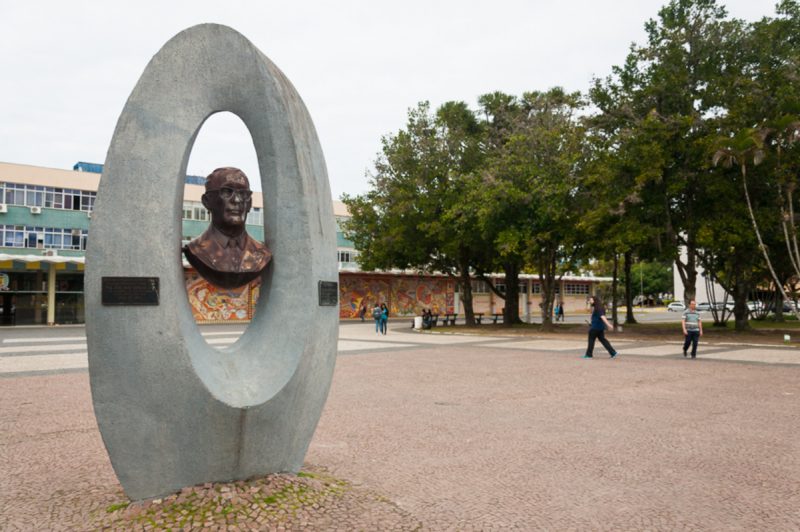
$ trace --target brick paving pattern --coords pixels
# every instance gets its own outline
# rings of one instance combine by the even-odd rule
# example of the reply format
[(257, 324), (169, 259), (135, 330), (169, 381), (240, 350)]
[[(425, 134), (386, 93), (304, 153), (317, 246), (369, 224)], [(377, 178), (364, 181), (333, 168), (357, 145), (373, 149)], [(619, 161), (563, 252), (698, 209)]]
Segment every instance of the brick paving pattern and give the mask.
[[(339, 356), (330, 397), (307, 456), (306, 477), (273, 476), (248, 482), (195, 487), (163, 500), (126, 506), (94, 421), (86, 372), (0, 377), (0, 530), (89, 530), (109, 527), (143, 529), (173, 526), (187, 499), (214, 504), (208, 517), (183, 526), (217, 529), (406, 530), (506, 530), (510, 529), (675, 530), (800, 530), (800, 370), (797, 366), (683, 359), (676, 347), (676, 356), (581, 360), (578, 352), (486, 347), (481, 339), (407, 348), (415, 337), (398, 333), (393, 338), (402, 348), (344, 354)], [(279, 494), (306, 493), (281, 509)], [(235, 511), (239, 517), (235, 524), (226, 517)]]

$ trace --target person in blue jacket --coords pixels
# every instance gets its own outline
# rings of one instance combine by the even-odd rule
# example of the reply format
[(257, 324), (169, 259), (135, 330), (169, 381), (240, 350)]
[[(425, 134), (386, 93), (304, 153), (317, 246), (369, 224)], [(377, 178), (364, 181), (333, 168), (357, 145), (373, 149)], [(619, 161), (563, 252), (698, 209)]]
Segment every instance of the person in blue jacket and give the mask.
[(388, 308), (386, 304), (382, 302), (381, 306), (380, 329), (382, 334), (384, 335), (387, 333), (388, 325)]
[(611, 358), (615, 358), (618, 353), (605, 337), (605, 332), (606, 328), (613, 328), (605, 316), (605, 309), (600, 299), (592, 295), (589, 299), (589, 303), (592, 307), (591, 322), (588, 337), (588, 344), (586, 352), (583, 358), (593, 358), (593, 352), (595, 340), (599, 340), (609, 353)]

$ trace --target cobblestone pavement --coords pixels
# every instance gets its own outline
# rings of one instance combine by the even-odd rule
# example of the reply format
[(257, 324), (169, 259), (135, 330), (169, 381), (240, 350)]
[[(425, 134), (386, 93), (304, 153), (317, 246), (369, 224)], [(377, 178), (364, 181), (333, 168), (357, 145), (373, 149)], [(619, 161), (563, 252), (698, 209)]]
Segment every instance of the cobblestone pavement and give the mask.
[[(244, 516), (235, 526), (256, 529), (468, 530), (545, 529), (642, 530), (796, 530), (800, 527), (800, 370), (787, 351), (772, 363), (755, 364), (728, 360), (688, 359), (640, 342), (620, 342), (620, 358), (583, 360), (569, 343), (524, 339), (517, 344), (503, 339), (456, 336), (443, 343), (392, 330), (379, 349), (356, 349), (340, 353), (328, 402), (307, 456), (306, 472), (328, 476), (345, 490), (327, 492), (272, 522), (270, 509), (256, 509), (261, 521)], [(72, 371), (49, 374), (8, 373), (0, 382), (0, 530), (84, 530), (109, 525), (134, 528), (153, 527), (177, 499), (122, 509), (124, 498), (107, 457), (94, 420), (86, 371)], [(199, 497), (222, 497), (221, 493), (254, 493), (268, 485), (309, 489), (304, 480), (271, 477), (256, 485), (215, 485), (214, 489), (196, 488)], [(759, 347), (737, 346), (711, 349), (744, 353), (744, 361), (763, 353)], [(208, 519), (190, 522), (223, 529), (231, 522)], [(350, 332), (351, 341), (367, 342), (367, 334)], [(134, 520), (154, 508), (154, 521)]]

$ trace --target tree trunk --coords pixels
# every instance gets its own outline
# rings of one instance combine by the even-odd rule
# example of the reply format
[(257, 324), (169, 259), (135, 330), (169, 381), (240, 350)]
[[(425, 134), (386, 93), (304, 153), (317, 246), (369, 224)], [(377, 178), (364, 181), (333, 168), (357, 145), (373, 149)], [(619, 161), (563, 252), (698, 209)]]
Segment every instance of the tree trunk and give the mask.
[[(777, 275), (771, 261), (766, 247), (764, 243), (755, 217), (750, 198), (747, 182), (747, 178), (746, 165), (743, 163), (741, 167), (742, 171), (742, 179), (746, 202), (751, 222), (755, 232), (760, 249), (763, 255), (769, 270), (785, 302), (790, 300), (789, 299), (780, 280)], [(794, 309), (793, 313), (800, 321), (800, 310)], [(737, 331), (738, 329), (738, 316), (737, 318)]]
[(618, 276), (619, 256), (615, 251), (614, 256), (614, 264), (612, 284), (612, 323), (615, 331), (618, 326), (618, 316), (617, 307), (616, 303), (618, 294)]
[(783, 309), (783, 299), (778, 291), (775, 291), (773, 299), (773, 303), (775, 311), (775, 318), (777, 322), (785, 322), (784, 316)]
[(473, 306), (472, 285), (472, 280), (469, 271), (468, 263), (462, 263), (460, 267), (461, 269), (460, 283), (462, 287), (461, 294), (461, 303), (463, 307), (465, 318), (465, 322), (467, 326), (475, 326), (475, 319)]
[(504, 266), (506, 292), (505, 297), (505, 306), (503, 310), (503, 320), (505, 326), (510, 327), (515, 324), (521, 323), (519, 316), (519, 265), (513, 262), (506, 262)]
[(740, 280), (735, 284), (734, 295), (734, 308), (733, 312), (735, 321), (735, 331), (744, 331), (749, 329), (747, 301), (750, 290), (749, 289), (750, 287), (748, 282)]
[(553, 313), (553, 307), (555, 299), (555, 294), (556, 278), (555, 273), (556, 269), (555, 250), (548, 247), (539, 260), (539, 268), (542, 291), (542, 297), (541, 312), (543, 329), (547, 330), (552, 329), (553, 323), (552, 319)]
[(632, 281), (631, 277), (632, 265), (632, 251), (627, 251), (624, 255), (625, 286), (625, 293), (626, 315), (625, 324), (632, 324), (637, 323), (633, 313), (633, 305), (632, 301), (633, 297), (632, 290)]

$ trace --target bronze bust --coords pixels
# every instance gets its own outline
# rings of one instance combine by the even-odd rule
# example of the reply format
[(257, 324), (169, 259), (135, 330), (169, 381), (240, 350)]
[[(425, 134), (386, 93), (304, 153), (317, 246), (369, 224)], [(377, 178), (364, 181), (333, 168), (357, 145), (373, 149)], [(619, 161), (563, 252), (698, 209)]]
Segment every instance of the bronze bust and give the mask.
[(234, 288), (242, 286), (257, 278), (266, 267), (271, 259), (271, 253), (266, 245), (251, 238), (247, 233), (245, 227), (246, 218), (252, 206), (252, 194), (247, 176), (240, 170), (232, 167), (217, 168), (207, 177), (202, 202), (211, 215), (211, 223), (206, 231), (183, 248), (183, 252), (189, 262), (201, 276), (214, 285), (224, 288)]

